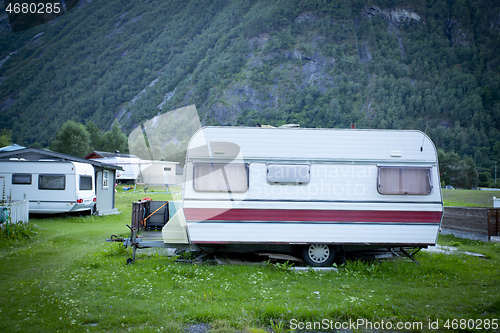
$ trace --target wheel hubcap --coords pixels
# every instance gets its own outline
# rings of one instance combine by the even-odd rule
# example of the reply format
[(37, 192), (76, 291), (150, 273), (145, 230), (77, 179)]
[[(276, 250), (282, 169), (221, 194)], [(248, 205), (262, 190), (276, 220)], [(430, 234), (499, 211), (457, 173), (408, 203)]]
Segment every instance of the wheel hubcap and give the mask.
[(328, 260), (329, 257), (331, 253), (330, 254), (330, 249), (328, 245), (324, 244), (313, 244), (309, 246), (308, 253), (310, 259), (315, 263), (320, 264)]

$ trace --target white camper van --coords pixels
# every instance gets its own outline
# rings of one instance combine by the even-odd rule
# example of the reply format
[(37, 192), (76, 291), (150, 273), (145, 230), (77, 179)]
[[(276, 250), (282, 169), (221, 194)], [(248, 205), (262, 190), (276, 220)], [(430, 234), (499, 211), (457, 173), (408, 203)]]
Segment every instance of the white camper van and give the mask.
[[(133, 155), (123, 155), (121, 156), (111, 156), (99, 158), (92, 158), (92, 160), (98, 161), (102, 163), (119, 166), (124, 170), (117, 170), (116, 176), (118, 181), (122, 183), (126, 183), (128, 182), (133, 183), (137, 178), (142, 170), (146, 168), (150, 164)], [(111, 154), (110, 152), (105, 154)]]
[(336, 252), (353, 250), (362, 247), (413, 247), (420, 248), (435, 244), (443, 213), (436, 148), (431, 140), (421, 131), (276, 128), (206, 127), (199, 130), (189, 141), (186, 159), (182, 209), (177, 212), (163, 228), (162, 235), (164, 243), (194, 244), (200, 247), (225, 249), (235, 251), (257, 250), (261, 249), (302, 253), (304, 260), (311, 265), (327, 265), (332, 263)]
[(78, 162), (60, 161), (27, 161), (15, 159), (17, 160), (0, 160), (0, 175), (4, 176), (6, 196), (11, 196), (12, 201), (22, 200), (26, 198), (29, 202), (29, 212), (46, 214), (92, 210), (96, 202), (94, 171), (93, 165)]

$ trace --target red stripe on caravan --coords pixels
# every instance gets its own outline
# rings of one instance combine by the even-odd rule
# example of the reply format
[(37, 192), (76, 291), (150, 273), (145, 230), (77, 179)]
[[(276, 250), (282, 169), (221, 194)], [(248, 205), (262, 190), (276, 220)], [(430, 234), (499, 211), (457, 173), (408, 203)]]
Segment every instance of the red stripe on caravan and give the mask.
[(197, 221), (209, 220), (230, 221), (307, 221), (330, 222), (388, 222), (411, 223), (430, 223), (439, 224), (441, 220), (442, 212), (436, 211), (379, 211), (357, 210), (292, 210), (270, 209), (216, 209), (194, 208), (184, 208), (184, 213), (187, 221)]

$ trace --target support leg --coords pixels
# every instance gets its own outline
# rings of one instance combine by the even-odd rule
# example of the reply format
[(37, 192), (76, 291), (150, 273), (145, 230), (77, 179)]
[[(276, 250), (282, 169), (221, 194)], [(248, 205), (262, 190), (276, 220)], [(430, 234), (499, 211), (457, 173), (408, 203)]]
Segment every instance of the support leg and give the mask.
[(400, 248), (401, 253), (402, 253), (407, 257), (413, 261), (417, 264), (420, 264), (413, 256), (422, 249), (420, 248), (419, 248), (415, 250), (410, 254), (407, 252), (402, 248)]

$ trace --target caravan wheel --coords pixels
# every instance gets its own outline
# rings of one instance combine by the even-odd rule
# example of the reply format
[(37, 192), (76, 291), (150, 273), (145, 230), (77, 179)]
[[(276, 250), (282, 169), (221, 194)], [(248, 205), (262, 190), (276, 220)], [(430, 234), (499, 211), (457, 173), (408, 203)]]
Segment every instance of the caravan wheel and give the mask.
[(311, 244), (303, 248), (303, 258), (306, 263), (311, 266), (326, 266), (330, 265), (334, 262), (335, 256), (335, 250), (327, 244)]

